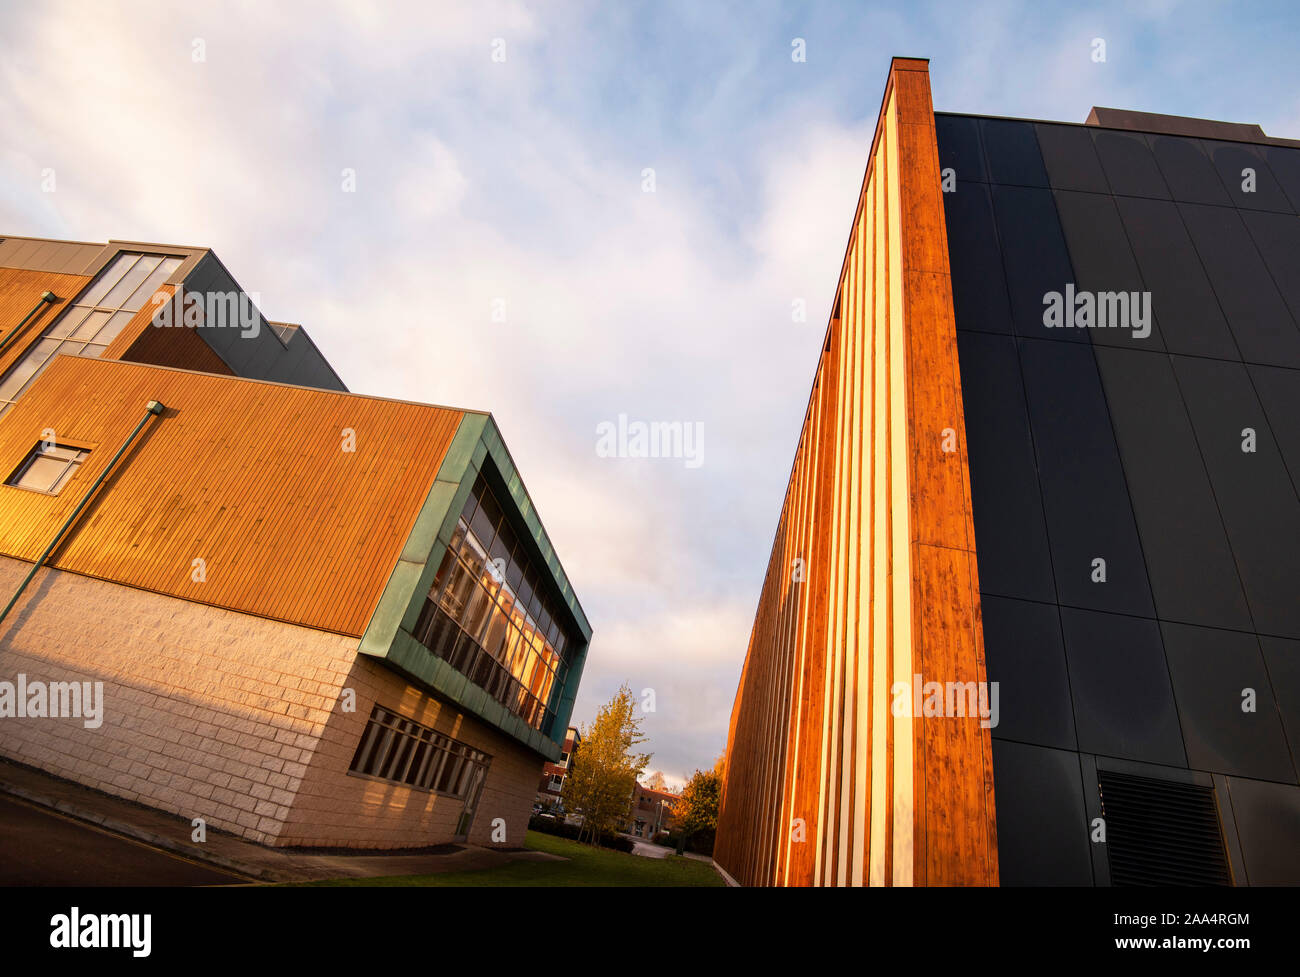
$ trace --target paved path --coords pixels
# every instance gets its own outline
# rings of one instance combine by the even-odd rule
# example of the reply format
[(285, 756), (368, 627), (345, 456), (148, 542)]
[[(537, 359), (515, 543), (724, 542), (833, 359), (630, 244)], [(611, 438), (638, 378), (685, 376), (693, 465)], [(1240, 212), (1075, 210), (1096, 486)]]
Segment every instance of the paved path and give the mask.
[(644, 857), (659, 859), (665, 858), (671, 854), (675, 854), (675, 849), (654, 844), (634, 838), (632, 838), (634, 843), (633, 854)]
[(12, 798), (0, 797), (0, 822), (4, 837), (4, 851), (0, 859), (0, 886), (203, 886), (244, 883), (249, 880)]
[[(205, 843), (192, 842), (192, 826), (188, 820), (83, 787), (22, 765), (0, 759), (0, 853), (0, 884), (23, 884), (10, 879), (9, 872), (34, 871), (47, 859), (41, 854), (25, 860), (10, 853), (25, 847), (16, 841), (21, 818), (10, 816), (14, 805), (47, 815), (45, 822), (26, 814), (27, 829), (38, 852), (44, 852), (41, 827), (50, 829), (52, 840), (60, 836), (47, 819), (53, 818), (97, 834), (80, 836), (83, 844), (95, 837), (97, 845), (107, 839), (211, 872), (211, 876), (194, 875), (195, 881), (146, 882), (131, 876), (118, 880), (111, 860), (89, 858), (72, 884), (139, 885), (157, 884), (204, 885), (235, 881), (300, 882), (341, 878), (367, 878), (484, 870), (516, 860), (546, 861), (566, 859), (543, 852), (524, 849), (493, 849), (470, 845), (446, 845), (422, 851), (395, 853), (286, 850), (267, 847), (210, 828)], [(74, 832), (67, 830), (68, 845)]]

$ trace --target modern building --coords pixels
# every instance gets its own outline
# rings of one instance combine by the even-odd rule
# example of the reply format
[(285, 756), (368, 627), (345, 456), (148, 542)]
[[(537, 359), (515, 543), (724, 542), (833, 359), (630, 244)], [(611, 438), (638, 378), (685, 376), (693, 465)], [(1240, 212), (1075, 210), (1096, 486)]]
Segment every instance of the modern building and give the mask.
[(582, 737), (577, 727), (570, 726), (567, 731), (561, 754), (554, 762), (548, 760), (543, 766), (541, 779), (539, 783), (535, 802), (548, 809), (560, 804), (564, 780), (570, 768), (575, 750), (580, 746)]
[(301, 328), (267, 322), (209, 250), (115, 241), (100, 245), (8, 238), (0, 242), (0, 588), (0, 746), (4, 758), (273, 846), (404, 848), (451, 842), (521, 844), (542, 764), (559, 758), (592, 631), (491, 415), (349, 393)]
[(934, 113), (925, 60), (893, 60), (733, 712), (715, 860), (743, 884), (1259, 884), (1300, 882), (1300, 495), (1300, 142), (1269, 138), (1257, 127), (1095, 108), (1083, 125)]

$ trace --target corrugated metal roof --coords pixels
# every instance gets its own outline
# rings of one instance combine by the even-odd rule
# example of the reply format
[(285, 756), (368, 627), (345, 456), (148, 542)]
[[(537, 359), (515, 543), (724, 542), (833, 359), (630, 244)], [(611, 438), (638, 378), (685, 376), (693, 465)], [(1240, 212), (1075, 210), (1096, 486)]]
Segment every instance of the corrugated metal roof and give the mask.
[(89, 459), (56, 497), (0, 484), (0, 553), (34, 561), (154, 399), (166, 404), (167, 414), (153, 421), (50, 561), (58, 568), (265, 617), (360, 636), (400, 554), (464, 412), (371, 397), (122, 362), (61, 356), (0, 422), (0, 473), (8, 478), (50, 428), (58, 441), (92, 448)]

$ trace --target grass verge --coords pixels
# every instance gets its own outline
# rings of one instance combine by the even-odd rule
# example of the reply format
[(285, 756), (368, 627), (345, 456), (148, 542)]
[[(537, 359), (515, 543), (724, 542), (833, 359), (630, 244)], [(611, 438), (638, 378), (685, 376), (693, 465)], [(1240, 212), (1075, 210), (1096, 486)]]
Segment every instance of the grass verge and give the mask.
[(564, 861), (516, 861), (488, 870), (427, 875), (335, 880), (311, 884), (334, 886), (547, 886), (724, 886), (723, 880), (708, 862), (672, 855), (662, 859), (653, 859), (590, 846), (539, 832), (528, 831), (524, 845), (530, 849), (564, 857)]

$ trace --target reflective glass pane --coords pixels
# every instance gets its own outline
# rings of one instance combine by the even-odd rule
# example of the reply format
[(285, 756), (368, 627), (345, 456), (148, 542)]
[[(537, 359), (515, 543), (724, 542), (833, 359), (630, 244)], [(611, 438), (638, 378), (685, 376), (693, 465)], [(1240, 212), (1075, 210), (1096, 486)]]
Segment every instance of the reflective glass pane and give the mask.
[(494, 604), (484, 587), (475, 587), (461, 621), (462, 625), (471, 638), (477, 638), (480, 634)]
[[(485, 504), (481, 504), (474, 514), (470, 521), (470, 530), (483, 546), (490, 544), (495, 534), (496, 521), (493, 514)], [(484, 499), (484, 503), (488, 500)]]
[(87, 308), (73, 307), (66, 312), (45, 334), (47, 338), (63, 338), (71, 334), (90, 312)]
[(122, 304), (122, 308), (132, 311), (138, 311), (149, 299), (167, 280), (181, 263), (181, 258), (164, 258), (136, 290)]
[(78, 300), (78, 304), (85, 305), (98, 305), (105, 294), (117, 284), (122, 277), (136, 262), (139, 254), (122, 254), (115, 259), (85, 294)]
[(61, 490), (63, 486), (76, 472), (79, 468), (80, 464), (80, 459), (69, 464), (65, 463), (66, 467), (61, 477), (57, 479), (51, 489), (52, 492), (57, 492)]
[(68, 334), (73, 338), (80, 340), (88, 340), (93, 339), (109, 320), (112, 313), (101, 311), (93, 311), (88, 314), (76, 330)]
[(125, 311), (113, 314), (99, 333), (93, 337), (94, 341), (102, 345), (110, 344), (133, 317), (134, 313)]
[(60, 345), (58, 339), (41, 339), (24, 358), (12, 367), (9, 373), (0, 384), (0, 399), (13, 399), (26, 382), (31, 379)]
[(115, 308), (120, 307), (125, 301), (159, 264), (162, 259), (157, 256), (142, 256), (98, 303), (102, 307)]
[(54, 487), (68, 468), (68, 461), (44, 455), (39, 455), (31, 460), (16, 481), (17, 486), (44, 492), (53, 491)]

